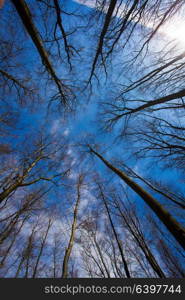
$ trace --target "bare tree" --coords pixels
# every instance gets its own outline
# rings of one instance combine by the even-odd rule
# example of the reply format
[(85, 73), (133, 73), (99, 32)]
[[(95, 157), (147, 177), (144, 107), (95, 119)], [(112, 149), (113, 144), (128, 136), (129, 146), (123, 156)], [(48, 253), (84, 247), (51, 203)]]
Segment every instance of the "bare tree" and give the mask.
[(28, 277), (30, 264), (30, 259), (31, 259), (33, 255), (34, 243), (35, 236), (37, 229), (38, 223), (38, 219), (37, 221), (33, 226), (31, 232), (31, 234), (29, 234), (26, 244), (26, 245), (23, 250), (20, 256), (20, 260), (16, 271), (15, 278), (19, 277), (19, 275), (22, 269), (24, 263), (25, 265), (24, 269), (24, 273), (23, 277), (26, 278)]
[[(53, 163), (49, 156), (55, 155), (58, 151), (57, 147), (52, 152), (48, 152), (50, 143), (44, 145), (42, 137), (36, 142), (36, 148), (30, 153), (25, 154), (23, 159), (21, 162), (20, 166), (9, 175), (5, 177), (2, 183), (2, 190), (3, 190), (0, 194), (0, 203), (2, 202), (18, 189), (22, 187), (27, 187), (42, 181), (50, 182), (54, 183), (56, 179), (61, 178), (64, 174), (64, 176), (68, 173), (69, 169), (63, 172), (60, 172), (49, 177), (44, 175), (47, 169), (49, 171), (52, 166), (53, 169)], [(38, 169), (35, 170), (36, 171), (34, 174), (34, 170), (40, 162), (43, 161), (47, 161), (51, 161), (51, 165), (43, 169), (44, 174), (38, 175), (40, 170)]]
[[(131, 208), (126, 207), (126, 206), (122, 200), (121, 205), (120, 204), (118, 200), (114, 199), (115, 205), (123, 219), (123, 221), (134, 238), (134, 239), (141, 250), (144, 254), (145, 257), (149, 263), (150, 266), (154, 271), (160, 278), (164, 278), (166, 277), (155, 257), (150, 249), (150, 247), (147, 243), (141, 227), (141, 225), (138, 217), (137, 217), (135, 209), (130, 207)], [(123, 209), (120, 209), (122, 205)]]
[(170, 237), (169, 237), (165, 235), (162, 229), (153, 217), (149, 214), (147, 217), (148, 221), (148, 226), (151, 228), (153, 236), (155, 237), (154, 239), (154, 243), (157, 250), (160, 258), (164, 265), (167, 275), (168, 273), (168, 277), (180, 278), (184, 278), (184, 274), (185, 272), (183, 264), (184, 256), (183, 252), (181, 252), (181, 247), (180, 249), (177, 245), (175, 248)]
[[(43, 43), (40, 37), (38, 30), (34, 24), (31, 11), (30, 10), (27, 4), (24, 0), (19, 1), (19, 3), (16, 1), (12, 0), (13, 5), (15, 6), (16, 10), (24, 25), (38, 52), (40, 56), (41, 60), (52, 80), (55, 84), (58, 90), (58, 93), (52, 99), (56, 99), (60, 98), (60, 100), (63, 105), (67, 105), (70, 101), (69, 100), (69, 96), (70, 98), (72, 94), (70, 89), (57, 75), (48, 56), (48, 54), (43, 45)], [(57, 24), (61, 24), (58, 19)]]
[(110, 214), (106, 199), (101, 186), (98, 182), (97, 184), (100, 191), (100, 195), (102, 199), (106, 209), (111, 226), (112, 229), (118, 246), (122, 260), (124, 267), (126, 276), (129, 278), (131, 277), (127, 263), (123, 252), (122, 244), (121, 244), (117, 233), (111, 217), (111, 214)]
[[(138, 120), (137, 128), (131, 127), (127, 129), (126, 136), (132, 140), (136, 144), (135, 149), (133, 149), (133, 153), (138, 157), (142, 158), (145, 154), (148, 157), (153, 157), (156, 162), (163, 161), (167, 167), (175, 167), (179, 169), (184, 170), (184, 145), (185, 133), (184, 135), (185, 128), (183, 118), (180, 117), (176, 120), (169, 120), (165, 117), (159, 116), (153, 116), (145, 115), (142, 119)], [(137, 144), (138, 139), (141, 143)]]
[(49, 219), (47, 228), (45, 234), (41, 243), (40, 248), (36, 261), (34, 268), (33, 274), (32, 276), (34, 279), (37, 275), (37, 272), (40, 260), (45, 246), (48, 234), (49, 231), (51, 226), (52, 226), (52, 221), (53, 220)]
[(77, 225), (78, 210), (80, 202), (80, 196), (81, 198), (80, 191), (81, 187), (83, 183), (84, 176), (82, 175), (83, 174), (79, 175), (77, 186), (77, 198), (74, 210), (73, 216), (73, 220), (71, 230), (70, 237), (67, 248), (66, 248), (64, 257), (63, 261), (62, 272), (62, 278), (67, 278), (68, 276), (68, 264), (72, 250), (74, 243), (75, 233)]
[(90, 152), (94, 154), (110, 169), (116, 174), (129, 186), (140, 196), (155, 213), (159, 218), (162, 222), (168, 229), (182, 247), (185, 248), (185, 235), (183, 227), (163, 208), (161, 204), (146, 191), (136, 183), (132, 180), (122, 171), (118, 169), (111, 164), (106, 160), (99, 153), (89, 146), (89, 148)]
[(15, 243), (17, 237), (20, 233), (22, 228), (23, 228), (25, 222), (28, 220), (29, 216), (30, 215), (26, 215), (22, 220), (20, 223), (19, 227), (14, 229), (13, 235), (10, 240), (9, 243), (8, 247), (4, 250), (4, 256), (3, 254), (0, 264), (1, 269), (3, 266), (4, 268), (4, 266), (9, 255)]
[(143, 51), (148, 52), (150, 42), (153, 40), (160, 29), (168, 20), (180, 10), (183, 4), (183, 1), (170, 1), (167, 3), (164, 1), (157, 1), (151, 2), (147, 0), (119, 1), (111, 1), (97, 1), (96, 3), (97, 13), (100, 13), (104, 15), (104, 23), (98, 27), (101, 28), (98, 38), (97, 46), (94, 58), (92, 63), (90, 75), (88, 82), (90, 82), (93, 76), (97, 77), (95, 72), (98, 62), (99, 57), (100, 59), (100, 65), (103, 66), (106, 73), (107, 74), (106, 68), (108, 59), (111, 55), (119, 53), (119, 51), (123, 51), (126, 46), (129, 50), (130, 43), (136, 35), (136, 34), (142, 36), (137, 44), (137, 49), (129, 54), (134, 57), (127, 59), (133, 63), (139, 56), (143, 57)]

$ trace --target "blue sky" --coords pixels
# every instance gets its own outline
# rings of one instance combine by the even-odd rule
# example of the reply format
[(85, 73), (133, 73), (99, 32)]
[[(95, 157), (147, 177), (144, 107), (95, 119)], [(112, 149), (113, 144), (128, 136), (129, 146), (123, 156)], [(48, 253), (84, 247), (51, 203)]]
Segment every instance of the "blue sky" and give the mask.
[[(40, 91), (43, 101), (34, 105), (32, 109), (26, 105), (21, 106), (15, 102), (12, 97), (11, 105), (14, 110), (19, 112), (19, 121), (14, 130), (15, 138), (10, 136), (6, 139), (11, 141), (17, 150), (26, 136), (34, 137), (35, 132), (44, 128), (48, 133), (52, 134), (53, 127), (55, 127), (55, 134), (67, 133), (69, 143), (77, 143), (86, 136), (93, 135), (94, 142), (101, 143), (103, 151), (106, 148), (106, 158), (118, 156), (126, 162), (128, 166), (137, 169), (139, 174), (155, 178), (163, 179), (169, 183), (174, 176), (177, 178), (182, 176), (174, 169), (164, 169), (163, 164), (157, 165), (151, 164), (151, 159), (137, 161), (133, 158), (131, 150), (132, 146), (129, 141), (122, 139), (114, 140), (120, 130), (119, 126), (111, 132), (107, 133), (101, 130), (102, 125), (101, 120), (100, 108), (99, 103), (107, 101), (112, 91), (110, 87), (112, 80), (117, 83), (122, 83), (124, 76), (120, 76), (121, 69), (117, 65), (118, 58), (116, 58), (112, 65), (117, 67), (113, 69), (111, 76), (105, 82), (102, 77), (99, 86), (94, 78), (93, 93), (89, 97), (88, 93), (81, 91), (77, 92), (77, 105), (75, 113), (67, 116), (66, 120), (63, 119), (63, 113), (57, 110), (57, 103), (52, 103), (48, 110), (48, 104), (50, 92), (48, 88), (47, 92)], [(34, 46), (28, 37), (25, 41), (27, 50), (24, 54), (23, 58), (23, 62), (28, 70), (33, 68), (37, 68), (36, 62), (39, 58)], [(65, 9), (70, 12), (78, 10), (86, 14), (93, 12), (93, 9), (88, 6), (89, 2), (87, 0), (87, 6), (77, 3), (81, 1), (67, 1), (65, 4)], [(79, 67), (77, 63), (78, 71), (78, 80), (83, 81), (89, 74), (91, 57), (85, 57), (84, 63)], [(79, 44), (85, 45), (85, 52), (90, 53), (95, 49), (95, 45), (90, 42), (88, 34), (80, 34)], [(68, 69), (62, 65), (57, 67), (57, 73), (59, 74)], [(5, 13), (9, 6), (7, 2), (4, 9)], [(97, 165), (102, 170), (101, 163), (97, 161)], [(177, 187), (184, 192), (183, 185)], [(64, 23), (66, 27), (70, 27), (68, 23)], [(25, 37), (25, 32), (20, 39)], [(40, 86), (42, 88), (42, 79)], [(76, 22), (75, 16), (73, 21)], [(86, 20), (81, 22), (86, 23)]]
[[(96, 141), (101, 143), (103, 148), (111, 149), (111, 151), (107, 150), (107, 158), (119, 154), (121, 158), (127, 161), (128, 166), (134, 166), (142, 173), (148, 174), (157, 178), (160, 173), (160, 177), (169, 180), (174, 176), (178, 178), (178, 171), (174, 170), (165, 170), (153, 165), (147, 172), (145, 166), (150, 165), (150, 161), (144, 161), (137, 162), (132, 157), (129, 149), (131, 145), (126, 141), (124, 144), (124, 139), (117, 142), (115, 142), (115, 138), (119, 130), (119, 127), (112, 132), (101, 132), (101, 115), (99, 115), (100, 109), (99, 103), (102, 101), (106, 101), (111, 93), (110, 84), (112, 81), (120, 83), (124, 80), (121, 78), (118, 66), (117, 68), (106, 82), (102, 79), (99, 86), (94, 79), (94, 85), (93, 92), (91, 96), (84, 92), (77, 93), (77, 108), (76, 113), (71, 115), (64, 121), (62, 115), (56, 109), (52, 110), (53, 105), (55, 108), (55, 103), (51, 105), (51, 112), (48, 108), (48, 104), (50, 92), (49, 90), (45, 93), (41, 90), (43, 101), (35, 104), (32, 110), (25, 105), (21, 107), (12, 98), (11, 103), (13, 109), (18, 110), (19, 114), (20, 114), (19, 121), (14, 131), (17, 137), (16, 139), (9, 137), (12, 141), (15, 147), (19, 147), (21, 140), (27, 135), (33, 136), (36, 131), (43, 127), (50, 133), (57, 119), (58, 125), (57, 131), (58, 129), (59, 135), (67, 130), (69, 140), (77, 142), (83, 137), (87, 135), (94, 135)], [(31, 68), (37, 68), (36, 62), (38, 59), (38, 54), (29, 38), (25, 40), (27, 50), (24, 54), (23, 58), (23, 62), (28, 70)], [(80, 1), (67, 1), (65, 4), (65, 9), (71, 12), (79, 8), (79, 10), (86, 14), (94, 10), (88, 6), (79, 4)], [(79, 74), (78, 79), (82, 81), (85, 77), (87, 78), (90, 67), (89, 62), (89, 58), (86, 60), (78, 70)], [(80, 36), (79, 43), (85, 44), (85, 50), (87, 53), (93, 52), (92, 46), (88, 38), (88, 33)], [(65, 66), (58, 66), (57, 71), (59, 75), (65, 68)], [(9, 7), (7, 2), (4, 9), (5, 15), (8, 8)], [(70, 26), (65, 22), (65, 27)], [(117, 63), (117, 57), (115, 60), (115, 66)], [(74, 22), (76, 22), (76, 18), (74, 16)], [(183, 188), (180, 184), (179, 189)], [(60, 127), (60, 123), (62, 124), (62, 128)], [(25, 36), (23, 33), (23, 40)], [(119, 79), (117, 81), (117, 75)]]

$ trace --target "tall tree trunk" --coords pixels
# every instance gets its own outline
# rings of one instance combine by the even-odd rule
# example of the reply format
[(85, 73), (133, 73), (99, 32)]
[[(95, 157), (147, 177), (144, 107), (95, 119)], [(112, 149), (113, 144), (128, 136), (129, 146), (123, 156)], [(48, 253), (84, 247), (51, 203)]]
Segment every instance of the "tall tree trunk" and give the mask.
[(37, 273), (38, 266), (40, 261), (41, 255), (42, 257), (43, 250), (45, 245), (49, 230), (51, 226), (51, 219), (49, 219), (48, 226), (44, 236), (43, 240), (41, 244), (40, 250), (38, 255), (37, 258), (33, 273), (32, 277), (35, 278)]
[(34, 232), (35, 234), (34, 230), (34, 228), (28, 240), (28, 244), (26, 249), (25, 254), (26, 265), (24, 278), (28, 278), (29, 274), (29, 268), (31, 253), (32, 255), (33, 246)]
[(99, 38), (98, 46), (96, 52), (95, 57), (93, 61), (91, 72), (90, 76), (88, 81), (90, 82), (92, 77), (94, 73), (97, 62), (99, 56), (102, 55), (102, 52), (104, 40), (106, 34), (111, 21), (114, 10), (116, 6), (117, 0), (111, 0), (109, 6), (105, 19), (104, 25)]
[[(116, 206), (118, 209), (122, 217), (130, 232), (133, 236), (140, 249), (141, 249), (150, 265), (154, 271), (159, 277), (160, 278), (164, 278), (166, 277), (164, 273), (156, 260), (150, 249), (147, 244), (143, 235), (139, 230), (135, 224), (135, 222), (131, 222), (133, 223), (135, 228), (134, 229), (127, 218), (123, 213), (118, 202), (116, 200)], [(132, 221), (131, 219), (130, 221)]]
[(17, 269), (15, 276), (15, 278), (18, 278), (22, 265), (25, 259), (24, 256), (22, 256)]
[(113, 223), (109, 210), (106, 200), (101, 187), (99, 183), (98, 186), (100, 191), (101, 197), (105, 206), (107, 213), (111, 226), (113, 232), (117, 243), (118, 247), (122, 260), (124, 267), (125, 273), (127, 277), (127, 278), (131, 278), (131, 277), (127, 264), (126, 259), (125, 259), (122, 247), (122, 245), (119, 238)]
[(8, 247), (4, 256), (0, 262), (0, 267), (3, 267), (7, 258), (7, 257), (11, 250), (15, 242), (17, 237), (21, 230), (25, 222), (29, 217), (30, 216), (26, 216), (22, 221), (21, 225), (20, 226), (17, 231), (16, 231), (10, 244)]
[(37, 48), (39, 54), (42, 62), (46, 68), (52, 79), (55, 83), (57, 87), (62, 100), (63, 104), (66, 104), (67, 101), (65, 93), (63, 90), (65, 86), (61, 82), (57, 76), (55, 71), (50, 61), (47, 53), (40, 38), (38, 31), (33, 22), (32, 18), (31, 13), (27, 4), (24, 0), (18, 0), (20, 1), (15, 0), (11, 0), (16, 9), (16, 10), (24, 25), (36, 48)]
[(61, 278), (67, 278), (68, 276), (68, 263), (71, 253), (73, 247), (75, 234), (77, 221), (78, 209), (80, 201), (80, 189), (83, 181), (83, 177), (84, 176), (80, 175), (78, 180), (77, 189), (77, 199), (76, 204), (74, 209), (73, 218), (73, 222), (70, 237), (69, 241), (68, 246), (66, 249), (63, 261), (62, 274)]
[(182, 203), (181, 203), (168, 194), (166, 193), (168, 192), (164, 192), (159, 188), (158, 188), (150, 183), (150, 182), (145, 179), (139, 175), (137, 174), (132, 170), (130, 170), (136, 177), (142, 181), (152, 189), (163, 196), (171, 201), (183, 209), (185, 209), (185, 205)]
[(108, 269), (105, 260), (104, 262), (104, 258), (102, 252), (96, 239), (96, 237), (94, 234), (93, 239), (94, 243), (98, 252), (100, 259), (101, 262), (104, 268), (105, 272), (106, 273), (108, 278), (110, 278), (110, 273)]
[(18, 213), (9, 223), (6, 227), (4, 231), (0, 234), (0, 245), (4, 243), (4, 242), (9, 236), (12, 232), (18, 222), (20, 216)]
[(131, 189), (135, 191), (135, 193), (141, 197), (153, 211), (171, 233), (179, 244), (185, 249), (185, 231), (183, 227), (171, 216), (169, 212), (167, 212), (157, 200), (140, 186), (132, 180), (122, 171), (115, 167), (111, 164), (101, 155), (90, 147), (89, 146), (90, 151), (100, 158), (101, 161), (110, 169), (122, 179)]

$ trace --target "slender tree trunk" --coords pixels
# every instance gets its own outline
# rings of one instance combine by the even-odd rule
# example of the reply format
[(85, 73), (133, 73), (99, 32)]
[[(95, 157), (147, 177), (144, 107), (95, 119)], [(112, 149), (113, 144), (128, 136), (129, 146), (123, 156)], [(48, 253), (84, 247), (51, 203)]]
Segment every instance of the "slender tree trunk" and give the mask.
[(25, 272), (24, 278), (28, 278), (29, 274), (29, 269), (30, 259), (33, 252), (34, 246), (34, 241), (36, 230), (39, 220), (39, 218), (36, 223), (34, 225), (32, 229), (32, 231), (29, 237), (28, 238), (27, 246), (26, 247), (24, 251), (23, 252), (23, 257), (25, 261), (26, 259), (26, 263)]
[(22, 228), (25, 222), (28, 218), (28, 216), (26, 216), (23, 220), (19, 228), (15, 233), (13, 238), (9, 246), (6, 251), (6, 252), (0, 263), (0, 267), (4, 266), (6, 260), (8, 255), (10, 252), (14, 244), (16, 239)]
[[(144, 237), (135, 224), (134, 220), (132, 223), (133, 224), (134, 224), (135, 229), (134, 229), (127, 218), (123, 213), (118, 202), (116, 200), (116, 205), (120, 213), (130, 232), (133, 236), (140, 249), (141, 249), (150, 265), (154, 271), (159, 277), (160, 278), (164, 278), (166, 277), (164, 273), (160, 267), (150, 249), (146, 243)], [(130, 221), (132, 221), (131, 219)]]
[(15, 275), (15, 278), (18, 278), (22, 265), (25, 259), (23, 256), (22, 256), (19, 264)]
[(167, 228), (171, 233), (179, 244), (185, 249), (185, 231), (183, 227), (171, 216), (169, 212), (166, 211), (158, 201), (140, 186), (132, 180), (122, 171), (115, 167), (111, 164), (101, 155), (90, 147), (89, 147), (92, 153), (93, 153), (110, 169), (122, 179), (131, 189), (135, 191), (136, 194), (140, 196), (155, 213), (157, 216), (161, 221)]
[(15, 227), (17, 223), (20, 216), (19, 214), (15, 216), (10, 222), (5, 229), (4, 232), (1, 233), (0, 238), (0, 245), (6, 240), (11, 233)]
[(184, 89), (172, 94), (153, 100), (151, 100), (144, 104), (136, 108), (130, 109), (129, 110), (129, 111), (124, 113), (119, 116), (119, 118), (125, 115), (130, 115), (135, 113), (141, 111), (159, 104), (166, 103), (173, 100), (181, 98), (185, 96), (185, 89)]
[(125, 91), (121, 93), (121, 95), (131, 90), (135, 89), (139, 86), (145, 83), (149, 80), (150, 80), (157, 75), (162, 71), (167, 68), (171, 66), (176, 63), (176, 62), (185, 58), (185, 52), (182, 52), (182, 53), (174, 58), (170, 61), (163, 65), (151, 71), (145, 75), (141, 78), (137, 80), (134, 82), (124, 90)]
[(98, 58), (102, 53), (103, 46), (104, 40), (106, 34), (111, 21), (114, 10), (116, 6), (117, 0), (111, 0), (109, 6), (105, 19), (104, 25), (101, 33), (100, 36), (97, 49), (96, 52), (95, 58), (94, 58), (92, 66), (91, 73), (89, 78), (89, 82), (90, 82), (93, 75), (93, 73), (94, 73)]
[(94, 234), (94, 239), (93, 239), (99, 255), (101, 262), (104, 268), (108, 278), (110, 278), (110, 273), (104, 260), (104, 258), (101, 250), (97, 241), (96, 242), (96, 237)]
[(29, 269), (30, 257), (32, 253), (33, 244), (34, 232), (34, 228), (32, 232), (32, 233), (28, 240), (28, 247), (27, 245), (25, 256), (26, 256), (25, 261), (26, 259), (26, 265), (24, 278), (28, 278), (29, 273)]
[(111, 226), (113, 232), (117, 243), (118, 247), (122, 260), (124, 267), (125, 273), (127, 277), (127, 278), (131, 278), (131, 277), (127, 264), (126, 260), (123, 253), (122, 245), (120, 241), (117, 233), (112, 220), (107, 203), (102, 190), (101, 186), (98, 183), (98, 185), (102, 199), (106, 209), (107, 213)]
[(80, 190), (83, 180), (83, 176), (81, 175), (80, 174), (77, 186), (77, 199), (76, 204), (74, 210), (73, 218), (73, 222), (71, 232), (69, 241), (68, 246), (66, 249), (63, 262), (62, 273), (62, 278), (67, 278), (68, 276), (68, 263), (71, 253), (73, 247), (75, 234), (77, 221), (78, 209), (80, 201)]
[(55, 240), (55, 245), (53, 251), (53, 278), (56, 278), (56, 265), (57, 251), (57, 247), (56, 242)]
[(131, 171), (136, 177), (142, 181), (152, 189), (163, 196), (171, 201), (183, 209), (185, 209), (185, 205), (176, 200), (166, 193), (160, 190), (160, 189), (153, 185), (148, 181), (137, 174), (133, 171), (131, 169)]
[(116, 253), (115, 246), (112, 240), (111, 241), (111, 242), (113, 254), (115, 267), (117, 273), (120, 278), (123, 278), (123, 275), (119, 267), (118, 266), (116, 257)]
[(37, 258), (33, 273), (32, 277), (35, 278), (37, 273), (38, 266), (40, 261), (41, 255), (42, 257), (43, 250), (45, 245), (49, 230), (51, 226), (51, 219), (49, 219), (47, 230), (46, 229), (45, 235), (41, 244), (40, 250)]

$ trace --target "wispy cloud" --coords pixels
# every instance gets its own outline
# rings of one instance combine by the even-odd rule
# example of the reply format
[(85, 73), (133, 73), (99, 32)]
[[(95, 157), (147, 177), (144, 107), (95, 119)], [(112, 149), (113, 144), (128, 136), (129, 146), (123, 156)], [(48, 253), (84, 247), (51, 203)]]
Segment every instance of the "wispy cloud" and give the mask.
[(59, 129), (60, 125), (60, 121), (58, 118), (56, 121), (55, 119), (52, 123), (51, 127), (50, 132), (52, 135), (56, 133)]
[(91, 8), (95, 8), (96, 4), (96, 1), (94, 0), (74, 0), (74, 2), (85, 5), (86, 6)]
[(50, 129), (50, 133), (51, 135), (55, 135), (55, 134), (59, 133), (66, 137), (69, 135), (70, 131), (68, 127), (66, 129), (65, 127), (62, 120), (61, 119), (57, 119), (53, 121)]

